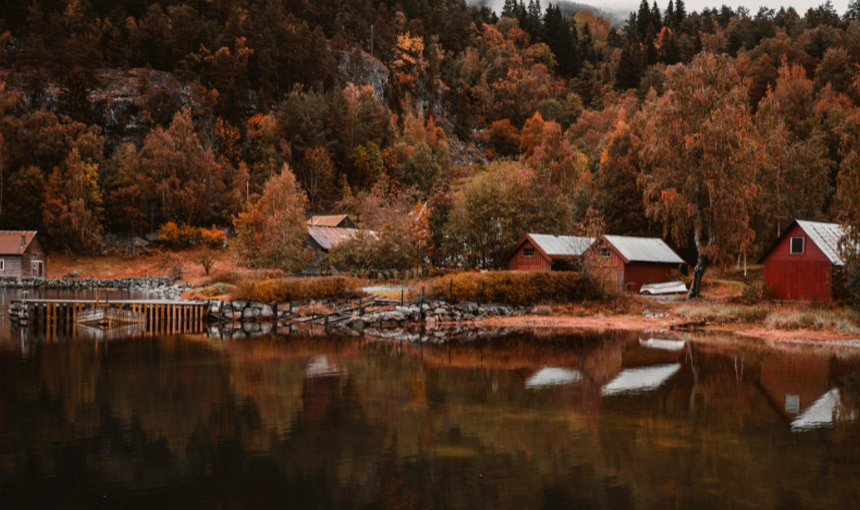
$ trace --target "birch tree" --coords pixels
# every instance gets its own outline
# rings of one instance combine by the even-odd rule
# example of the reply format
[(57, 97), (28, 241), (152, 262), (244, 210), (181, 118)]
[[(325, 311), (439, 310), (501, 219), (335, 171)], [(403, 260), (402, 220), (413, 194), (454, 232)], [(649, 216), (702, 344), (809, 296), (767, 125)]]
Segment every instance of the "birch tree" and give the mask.
[(309, 255), (303, 246), (303, 242), (307, 233), (305, 213), (308, 198), (301, 189), (288, 165), (285, 163), (280, 173), (271, 177), (266, 183), (263, 195), (256, 203), (248, 205), (235, 221), (239, 253), (243, 263), (251, 267), (272, 267), (281, 269), (287, 272), (299, 272), (310, 259)]
[(759, 144), (747, 104), (747, 83), (739, 77), (728, 58), (703, 52), (688, 65), (676, 65), (667, 70), (667, 92), (660, 98), (651, 97), (643, 113), (652, 127), (647, 135), (643, 159), (649, 171), (641, 178), (646, 204), (646, 214), (664, 224), (666, 230), (680, 245), (692, 238), (698, 253), (688, 298), (699, 297), (703, 273), (712, 264), (723, 263), (753, 242), (755, 235), (750, 225), (751, 212), (759, 189), (756, 183), (757, 149)]

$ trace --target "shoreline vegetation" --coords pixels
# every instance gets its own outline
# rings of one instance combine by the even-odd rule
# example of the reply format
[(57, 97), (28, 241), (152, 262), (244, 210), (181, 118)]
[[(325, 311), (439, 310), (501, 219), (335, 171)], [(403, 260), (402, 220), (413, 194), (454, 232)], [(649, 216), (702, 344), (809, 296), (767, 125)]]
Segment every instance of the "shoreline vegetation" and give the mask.
[(407, 304), (419, 299), (423, 290), (427, 301), (495, 303), (520, 307), (525, 313), (516, 316), (483, 318), (469, 322), (488, 327), (517, 327), (591, 330), (610, 329), (661, 331), (698, 331), (728, 333), (749, 339), (765, 341), (788, 341), (841, 342), (860, 339), (860, 312), (836, 303), (772, 302), (753, 292), (761, 278), (761, 267), (752, 267), (745, 280), (742, 273), (712, 271), (706, 279), (701, 299), (655, 298), (612, 292), (600, 295), (590, 290), (575, 273), (509, 272), (455, 273), (397, 282), (392, 286), (349, 276), (290, 277), (278, 270), (252, 270), (241, 268), (229, 250), (219, 251), (208, 277), (196, 261), (199, 250), (193, 248), (132, 258), (52, 256), (50, 278), (61, 278), (68, 273), (78, 273), (82, 279), (108, 279), (153, 277), (173, 273), (186, 288), (183, 298), (214, 300), (241, 299), (266, 303), (277, 301), (301, 302), (320, 310), (326, 309), (319, 301), (359, 298), (366, 294), (360, 288), (375, 286), (373, 294), (385, 299), (402, 300)]

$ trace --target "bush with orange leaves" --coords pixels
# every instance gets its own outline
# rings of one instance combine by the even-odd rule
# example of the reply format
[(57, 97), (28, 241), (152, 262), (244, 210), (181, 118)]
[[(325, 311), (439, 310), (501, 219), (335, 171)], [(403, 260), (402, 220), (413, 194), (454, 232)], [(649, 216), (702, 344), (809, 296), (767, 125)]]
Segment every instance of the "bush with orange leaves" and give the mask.
[(361, 289), (364, 283), (361, 279), (344, 276), (330, 276), (328, 277), (300, 278), (289, 277), (255, 280), (247, 280), (240, 283), (234, 298), (267, 303), (274, 302), (292, 302), (327, 299), (356, 298), (366, 295)]
[(448, 300), (453, 302), (474, 301), (501, 303), (516, 305), (529, 305), (548, 302), (560, 303), (564, 302), (579, 301), (591, 297), (594, 293), (590, 285), (582, 280), (577, 272), (496, 271), (484, 273), (462, 273), (433, 280), (429, 285), (428, 294), (431, 298)]

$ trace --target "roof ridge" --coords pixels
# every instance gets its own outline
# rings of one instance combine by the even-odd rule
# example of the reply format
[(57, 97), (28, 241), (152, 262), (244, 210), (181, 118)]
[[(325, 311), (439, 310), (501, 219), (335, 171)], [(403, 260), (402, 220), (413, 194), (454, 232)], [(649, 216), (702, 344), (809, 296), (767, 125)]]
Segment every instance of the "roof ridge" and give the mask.
[(815, 223), (833, 225), (837, 225), (841, 227), (843, 226), (842, 224), (838, 222), (819, 220), (813, 220), (800, 218), (796, 218), (795, 221), (799, 222), (802, 221), (804, 222)]

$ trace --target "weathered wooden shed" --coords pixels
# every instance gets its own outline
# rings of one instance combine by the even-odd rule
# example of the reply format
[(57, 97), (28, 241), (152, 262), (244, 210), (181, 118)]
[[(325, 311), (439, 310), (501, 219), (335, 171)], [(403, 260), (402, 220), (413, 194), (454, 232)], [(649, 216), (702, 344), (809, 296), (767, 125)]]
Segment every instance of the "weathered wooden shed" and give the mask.
[(511, 270), (534, 271), (568, 270), (572, 268), (572, 264), (594, 243), (595, 239), (583, 237), (546, 235), (540, 234), (526, 234), (506, 256), (507, 267)]
[(594, 249), (599, 250), (599, 256), (605, 261), (602, 266), (613, 273), (619, 288), (638, 292), (643, 284), (661, 283), (672, 281), (672, 272), (681, 269), (685, 261), (660, 238), (648, 238), (624, 236), (604, 235), (596, 245)]
[(313, 216), (307, 220), (307, 225), (317, 227), (326, 227), (352, 229), (356, 228), (355, 225), (347, 215), (343, 214), (340, 215)]
[(320, 266), (322, 254), (341, 244), (358, 238), (363, 235), (367, 235), (374, 239), (377, 235), (375, 231), (352, 228), (346, 228), (327, 226), (313, 226), (308, 222), (307, 231), (307, 236), (305, 240), (304, 245), (313, 249), (315, 253), (314, 259), (310, 265), (304, 269), (304, 274), (315, 275), (320, 273)]
[(775, 242), (762, 258), (764, 265), (764, 279), (771, 289), (771, 297), (780, 300), (826, 300), (831, 298), (832, 271), (834, 267), (842, 267), (844, 263), (840, 256), (839, 244), (845, 232), (840, 224), (805, 220), (795, 220)]
[(39, 240), (37, 231), (0, 231), (0, 278), (37, 277), (45, 277), (47, 273), (47, 264), (48, 254)]

